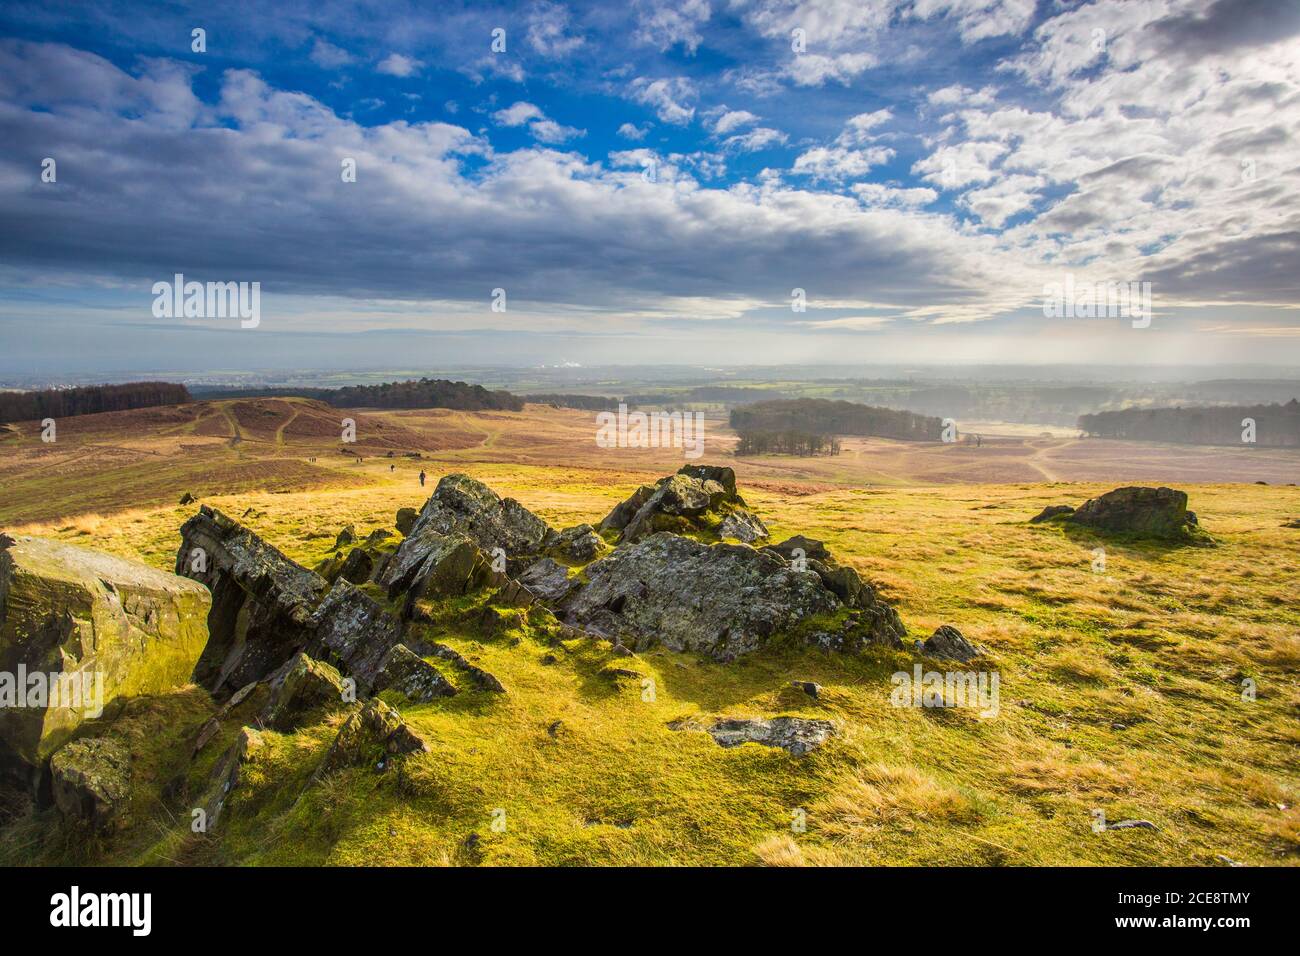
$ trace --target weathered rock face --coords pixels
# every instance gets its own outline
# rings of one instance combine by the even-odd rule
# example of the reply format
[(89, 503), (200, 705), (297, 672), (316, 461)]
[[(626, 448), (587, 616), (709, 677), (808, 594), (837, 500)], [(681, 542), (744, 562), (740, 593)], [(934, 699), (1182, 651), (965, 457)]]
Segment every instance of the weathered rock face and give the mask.
[(390, 757), (429, 751), (427, 743), (409, 728), (396, 710), (377, 698), (373, 698), (353, 713), (341, 727), (338, 735), (317, 771), (320, 775), (348, 767), (369, 764), (373, 766), (385, 765)]
[[(722, 719), (705, 728), (720, 746), (728, 748), (751, 742), (771, 747), (784, 749), (794, 756), (801, 756), (819, 747), (836, 732), (830, 721), (784, 716), (769, 719), (759, 718), (730, 718)], [(696, 729), (692, 723), (679, 725), (674, 729)]]
[(398, 532), (404, 536), (409, 536), (412, 529), (419, 516), (419, 512), (413, 508), (404, 507), (397, 510), (395, 521)]
[(781, 557), (740, 545), (707, 545), (676, 535), (661, 532), (635, 544), (620, 546), (613, 554), (586, 567), (587, 583), (560, 606), (569, 622), (639, 648), (658, 641), (673, 650), (694, 650), (723, 660), (754, 650), (770, 637), (810, 617), (839, 610), (841, 603), (813, 571), (795, 571)]
[(563, 560), (575, 563), (587, 563), (609, 547), (590, 524), (582, 524), (575, 527), (565, 529), (560, 533), (552, 552)]
[[(159, 692), (186, 683), (208, 639), (207, 618), (212, 598), (203, 586), (136, 562), (42, 538), (0, 535), (0, 751), (33, 767), (70, 738), (75, 727), (114, 698)], [(39, 675), (45, 694), (34, 694), (33, 675)]]
[(543, 600), (550, 602), (560, 602), (576, 585), (576, 581), (570, 578), (568, 570), (565, 566), (550, 558), (544, 558), (525, 569), (519, 578), (519, 583), (530, 592)]
[(300, 652), (293, 658), (283, 679), (275, 690), (263, 716), (266, 726), (282, 732), (291, 731), (314, 715), (343, 707), (350, 696), (338, 671), (329, 664), (314, 659)]
[(442, 477), (394, 559), (398, 561), (428, 533), (444, 536), (460, 536), (470, 540), (491, 559), (494, 549), (503, 549), (510, 571), (530, 564), (529, 557), (538, 556), (556, 541), (558, 535), (552, 528), (514, 499), (503, 499), (481, 482), (459, 473)]
[(70, 823), (97, 831), (108, 831), (116, 828), (122, 818), (130, 793), (130, 756), (125, 744), (110, 738), (90, 738), (70, 742), (55, 753), (50, 762), (52, 796), (59, 811)]
[(208, 618), (209, 642), (194, 670), (194, 681), (216, 694), (234, 690), (268, 675), (309, 642), (312, 635), (312, 610), (327, 588), (326, 580), (292, 561), (244, 527), (213, 508), (205, 506), (181, 527), (183, 541), (177, 556), (176, 572), (206, 585), (212, 594), (212, 608)]
[(456, 694), (457, 690), (434, 666), (415, 654), (402, 643), (391, 648), (381, 663), (374, 687), (375, 691), (396, 690), (414, 702), (427, 702), (439, 697), (448, 697)]
[(387, 587), (390, 601), (405, 593), (403, 617), (410, 618), (414, 612), (416, 603), (422, 599), (453, 597), (469, 593), (481, 587), (503, 585), (507, 579), (506, 574), (494, 570), (489, 560), (474, 542), (461, 535), (445, 535), (426, 529), (405, 540), (402, 546), (385, 567), (379, 578), (379, 583)]
[(264, 737), (256, 729), (246, 726), (241, 729), (235, 740), (213, 767), (202, 801), (207, 831), (211, 832), (216, 826), (230, 798), (241, 782), (244, 766), (255, 759), (265, 745)]
[(725, 540), (732, 539), (747, 543), (756, 543), (769, 537), (768, 529), (758, 516), (749, 512), (740, 510), (725, 515), (718, 529), (719, 537)]
[(1185, 539), (1198, 523), (1195, 514), (1187, 510), (1187, 496), (1184, 492), (1164, 487), (1155, 488), (1134, 486), (1116, 489), (1086, 502), (1076, 510), (1067, 505), (1051, 506), (1033, 518), (1030, 522), (1060, 521), (1079, 525), (1103, 532), (1170, 540)]
[(338, 581), (316, 610), (312, 622), (314, 637), (308, 652), (314, 657), (335, 662), (356, 682), (359, 695), (369, 693), (379, 672), (383, 659), (390, 649), (401, 641), (402, 627), (397, 619), (362, 591), (345, 581)]

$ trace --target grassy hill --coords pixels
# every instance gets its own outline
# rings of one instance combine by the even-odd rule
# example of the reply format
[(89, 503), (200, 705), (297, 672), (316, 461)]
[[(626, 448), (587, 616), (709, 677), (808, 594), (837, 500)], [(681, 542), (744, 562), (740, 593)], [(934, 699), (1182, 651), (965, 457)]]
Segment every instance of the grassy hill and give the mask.
[[(989, 720), (965, 710), (895, 708), (890, 675), (912, 668), (913, 654), (880, 650), (850, 657), (805, 649), (769, 649), (727, 665), (657, 649), (629, 665), (654, 681), (654, 700), (645, 700), (641, 681), (609, 675), (609, 644), (592, 639), (568, 641), (532, 623), (493, 635), (478, 630), (472, 600), (447, 605), (424, 635), (449, 645), (500, 678), (508, 694), (463, 693), (448, 701), (416, 706), (384, 694), (433, 748), (396, 774), (359, 767), (313, 784), (308, 778), (338, 729), (330, 719), (289, 735), (270, 732), (216, 835), (191, 834), (185, 803), (223, 748), (264, 703), (256, 694), (226, 719), (220, 737), (191, 764), (188, 747), (213, 706), (197, 687), (132, 703), (120, 720), (137, 750), (131, 827), (111, 839), (91, 844), (64, 832), (52, 813), (26, 817), (0, 836), (0, 862), (407, 864), (1137, 864), (1296, 863), (1300, 847), (1294, 756), (1300, 737), (1300, 609), (1293, 597), (1300, 561), (1300, 532), (1282, 525), (1300, 513), (1300, 491), (1283, 486), (1183, 485), (1216, 548), (1188, 548), (1109, 541), (1025, 520), (1049, 503), (1079, 503), (1114, 483), (846, 486), (787, 478), (736, 465), (742, 493), (779, 539), (795, 532), (823, 539), (836, 555), (879, 585), (917, 639), (948, 622), (989, 651), (1001, 681), (1000, 712)], [(421, 464), (435, 480), (443, 471), (466, 471), (560, 526), (598, 519), (643, 481), (648, 461), (587, 471), (536, 463), (538, 435), (521, 450), (509, 444), (528, 417), (448, 416), (445, 449)], [(408, 464), (389, 472), (383, 458), (325, 470), (334, 487), (233, 491), (203, 497), (306, 565), (325, 557), (340, 526), (392, 527), (394, 511), (425, 501)], [(162, 470), (154, 502), (96, 514), (27, 523), (28, 529), (172, 568), (180, 524), (194, 509), (174, 505), (175, 475)], [(755, 745), (723, 750), (705, 733), (673, 730), (669, 724), (711, 717), (779, 714), (830, 719), (840, 735), (804, 758)], [(1159, 829), (1092, 832), (1093, 811), (1152, 821)], [(795, 678), (823, 685), (816, 701), (789, 686)], [(274, 429), (248, 430), (275, 457)], [(512, 460), (471, 460), (505, 446)], [(1105, 573), (1092, 570), (1097, 546), (1106, 547)], [(1259, 688), (1254, 702), (1241, 699), (1245, 678)], [(797, 810), (806, 815), (806, 832), (791, 829)]]

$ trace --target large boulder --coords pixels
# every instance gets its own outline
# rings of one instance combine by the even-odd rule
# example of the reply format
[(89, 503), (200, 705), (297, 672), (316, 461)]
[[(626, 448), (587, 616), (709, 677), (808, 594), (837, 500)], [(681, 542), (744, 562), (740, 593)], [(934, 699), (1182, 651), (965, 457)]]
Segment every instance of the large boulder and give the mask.
[(419, 549), (427, 534), (468, 538), (491, 559), (498, 547), (505, 553), (509, 571), (524, 567), (555, 542), (558, 535), (548, 524), (514, 499), (501, 497), (483, 483), (462, 474), (451, 474), (441, 479), (394, 558), (399, 563), (411, 548)]
[(1156, 539), (1179, 540), (1196, 536), (1198, 523), (1195, 514), (1187, 510), (1187, 496), (1185, 492), (1165, 487), (1149, 487), (1131, 486), (1117, 489), (1087, 501), (1077, 509), (1064, 505), (1050, 506), (1031, 519), (1031, 523), (1061, 522), (1079, 525), (1105, 533), (1116, 533)]
[(755, 743), (765, 746), (784, 749), (794, 756), (801, 756), (819, 747), (836, 732), (830, 721), (786, 716), (780, 716), (773, 718), (723, 718), (706, 729), (717, 743), (724, 748), (736, 747), (746, 743)]
[(734, 471), (728, 467), (703, 465), (687, 465), (673, 475), (660, 479), (655, 486), (644, 486), (613, 509), (600, 525), (602, 531), (619, 530), (618, 544), (634, 542), (660, 531), (712, 534), (720, 538), (732, 537), (748, 543), (766, 538), (768, 533), (761, 520), (746, 510), (744, 500), (737, 494)]
[(232, 691), (269, 675), (308, 643), (312, 635), (312, 612), (329, 585), (318, 575), (292, 561), (250, 531), (217, 510), (205, 506), (181, 527), (182, 544), (177, 556), (176, 572), (205, 584), (212, 593), (212, 605), (208, 620), (209, 641), (194, 669), (193, 680), (217, 695)]
[(390, 601), (405, 593), (404, 617), (412, 616), (416, 602), (424, 598), (442, 598), (459, 596), (487, 586), (501, 586), (507, 580), (504, 572), (495, 571), (490, 560), (473, 541), (462, 535), (446, 535), (427, 529), (413, 533), (391, 559), (378, 579), (386, 587)]
[(458, 691), (442, 674), (437, 668), (414, 653), (405, 644), (397, 644), (389, 650), (381, 663), (374, 687), (375, 691), (392, 690), (399, 692), (413, 702), (428, 702), (436, 698), (454, 696)]
[(589, 523), (561, 530), (552, 553), (560, 559), (573, 564), (585, 564), (609, 548), (604, 541)]
[[(814, 570), (798, 570), (774, 552), (727, 544), (708, 545), (664, 531), (633, 544), (624, 545), (585, 569), (586, 582), (558, 607), (569, 623), (639, 649), (657, 642), (673, 650), (702, 652), (722, 661), (755, 650), (770, 639), (818, 615), (830, 615), (846, 606)], [(839, 633), (809, 635), (809, 639), (835, 649), (854, 649), (868, 642), (900, 646), (903, 629), (895, 612), (864, 585), (856, 596), (863, 604), (849, 612)]]
[(187, 683), (208, 639), (207, 618), (212, 599), (204, 586), (137, 562), (38, 537), (0, 535), (0, 757), (16, 758), (34, 768), (71, 737), (77, 725), (115, 698), (157, 693)]

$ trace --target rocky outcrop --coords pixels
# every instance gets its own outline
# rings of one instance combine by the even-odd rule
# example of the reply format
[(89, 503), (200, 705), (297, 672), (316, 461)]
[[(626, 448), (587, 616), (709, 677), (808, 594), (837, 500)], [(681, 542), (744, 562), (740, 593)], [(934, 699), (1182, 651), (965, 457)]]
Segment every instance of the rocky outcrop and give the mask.
[(568, 568), (551, 558), (544, 558), (525, 569), (519, 578), (519, 583), (534, 595), (545, 601), (555, 603), (561, 601), (578, 583), (570, 578)]
[(505, 573), (494, 570), (491, 562), (474, 542), (462, 535), (445, 535), (427, 529), (413, 533), (393, 556), (379, 577), (379, 583), (387, 588), (390, 601), (405, 593), (403, 618), (411, 618), (419, 600), (461, 596), (483, 587), (503, 585), (507, 579)]
[(930, 638), (920, 644), (920, 651), (929, 657), (967, 662), (981, 655), (981, 650), (966, 640), (959, 630), (949, 625), (940, 625)]
[(308, 643), (312, 635), (312, 611), (328, 586), (323, 578), (292, 561), (250, 531), (212, 507), (205, 506), (181, 527), (182, 544), (177, 556), (176, 572), (206, 585), (213, 596), (208, 622), (209, 640), (194, 670), (193, 680), (219, 696), (269, 675)]
[(215, 828), (231, 796), (237, 789), (242, 779), (244, 766), (255, 758), (266, 744), (262, 734), (253, 728), (245, 726), (239, 732), (232, 744), (216, 762), (211, 772), (201, 803), (205, 831), (210, 832)]
[(481, 482), (461, 474), (451, 474), (441, 479), (396, 555), (395, 562), (409, 566), (408, 550), (421, 548), (428, 535), (468, 538), (491, 560), (496, 548), (504, 552), (508, 571), (520, 570), (553, 545), (559, 536), (549, 525), (514, 499), (501, 497)]
[(373, 698), (354, 712), (344, 723), (317, 771), (318, 776), (353, 766), (369, 765), (378, 769), (384, 768), (392, 757), (429, 751), (427, 743), (407, 726), (397, 711), (377, 698)]
[(137, 562), (38, 537), (0, 535), (0, 759), (34, 768), (71, 737), (82, 721), (116, 698), (156, 693), (187, 683), (208, 639), (207, 620), (211, 599), (206, 587)]
[(76, 826), (102, 832), (117, 828), (124, 817), (130, 794), (130, 754), (123, 742), (110, 738), (89, 738), (70, 742), (55, 753), (50, 760), (50, 775), (53, 800), (63, 818)]
[(800, 535), (796, 535), (769, 547), (788, 561), (792, 561), (812, 559), (822, 561), (830, 560), (830, 554), (823, 542)]
[(277, 731), (288, 732), (305, 723), (313, 716), (344, 707), (354, 697), (336, 669), (328, 664), (314, 659), (300, 652), (292, 659), (285, 675), (274, 691), (262, 718), (265, 725)]
[[(794, 756), (801, 756), (819, 747), (836, 732), (834, 726), (830, 721), (784, 716), (772, 718), (724, 718), (704, 728), (721, 747), (730, 748), (747, 743), (755, 743), (765, 746), (784, 749)], [(701, 729), (696, 723), (686, 722), (672, 726), (678, 730)]]
[(724, 537), (721, 532), (724, 523), (733, 536), (745, 540), (758, 540), (767, 536), (767, 530), (760, 520), (745, 509), (743, 499), (737, 494), (734, 473), (729, 467), (688, 465), (675, 474), (659, 480), (654, 487), (644, 486), (615, 508), (601, 523), (601, 531), (619, 530), (618, 544), (631, 543), (660, 531), (709, 533)]
[(374, 687), (374, 691), (395, 690), (414, 702), (428, 702), (440, 697), (451, 697), (458, 691), (434, 666), (415, 654), (403, 644), (398, 644), (390, 649), (381, 663)]
[(334, 663), (356, 682), (358, 694), (370, 693), (385, 656), (402, 639), (402, 625), (396, 618), (360, 589), (345, 581), (338, 581), (315, 611), (311, 624), (313, 636), (308, 652), (314, 657)]
[(552, 550), (555, 557), (572, 564), (583, 564), (587, 563), (609, 548), (604, 541), (590, 524), (582, 524), (561, 531)]
[(1030, 521), (1034, 523), (1057, 521), (1081, 526), (1105, 533), (1114, 533), (1166, 540), (1181, 540), (1193, 536), (1197, 529), (1198, 522), (1195, 514), (1187, 510), (1187, 494), (1181, 491), (1164, 487), (1155, 488), (1134, 486), (1116, 489), (1086, 502), (1076, 510), (1064, 505), (1049, 507)]
[(404, 536), (409, 536), (410, 533), (419, 517), (419, 512), (413, 508), (405, 507), (400, 509), (396, 512), (395, 521), (395, 525), (399, 533)]
[[(846, 605), (814, 570), (797, 570), (778, 554), (741, 545), (719, 544), (710, 546), (678, 535), (661, 532), (634, 544), (625, 545), (585, 569), (586, 583), (559, 606), (567, 622), (638, 649), (658, 642), (671, 649), (697, 651), (723, 661), (754, 650), (773, 637), (815, 617), (840, 611)], [(814, 640), (846, 650), (867, 643), (901, 644), (903, 629), (894, 610), (876, 599), (870, 588), (859, 582), (853, 607), (839, 631)]]

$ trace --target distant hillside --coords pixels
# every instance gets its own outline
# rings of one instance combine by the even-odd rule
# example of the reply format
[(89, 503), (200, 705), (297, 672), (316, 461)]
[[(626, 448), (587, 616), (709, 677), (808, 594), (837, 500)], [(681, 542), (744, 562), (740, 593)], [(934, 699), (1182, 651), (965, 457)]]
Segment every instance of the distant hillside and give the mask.
[(240, 389), (213, 387), (195, 389), (198, 398), (240, 398), (297, 397), (321, 400), (337, 407), (413, 408), (446, 408), (469, 411), (498, 410), (521, 411), (526, 400), (505, 391), (491, 391), (482, 386), (446, 380), (421, 378), (417, 380), (369, 385), (346, 386), (341, 388), (285, 387), (281, 388), (267, 387)]
[(191, 401), (190, 394), (184, 385), (162, 382), (136, 382), (113, 385), (101, 385), (28, 392), (0, 392), (0, 422), (13, 422), (66, 417), (106, 412), (180, 404)]
[(1209, 445), (1243, 445), (1244, 419), (1252, 419), (1254, 423), (1254, 445), (1274, 447), (1300, 447), (1300, 403), (1294, 397), (1287, 404), (1158, 408), (1134, 408), (1081, 415), (1078, 423), (1080, 429), (1095, 437)]
[(561, 408), (569, 408), (590, 411), (616, 411), (620, 403), (618, 398), (599, 396), (572, 394), (532, 394), (524, 396), (524, 401), (532, 403), (550, 405)]
[(730, 405), (746, 404), (770, 400), (787, 398), (786, 393), (770, 389), (738, 386), (722, 386), (706, 385), (675, 392), (665, 392), (630, 395), (625, 400), (629, 406), (655, 406), (676, 405), (690, 403), (718, 403)]
[(730, 415), (731, 427), (742, 434), (793, 432), (822, 436), (837, 435), (873, 436), (909, 440), (938, 440), (941, 436), (942, 422), (939, 418), (852, 402), (821, 399), (796, 399), (760, 402), (733, 409)]

